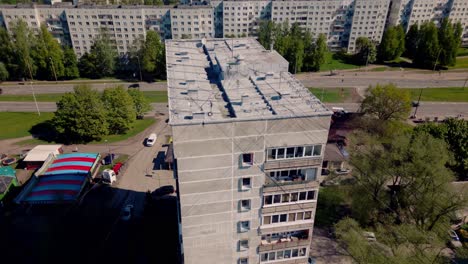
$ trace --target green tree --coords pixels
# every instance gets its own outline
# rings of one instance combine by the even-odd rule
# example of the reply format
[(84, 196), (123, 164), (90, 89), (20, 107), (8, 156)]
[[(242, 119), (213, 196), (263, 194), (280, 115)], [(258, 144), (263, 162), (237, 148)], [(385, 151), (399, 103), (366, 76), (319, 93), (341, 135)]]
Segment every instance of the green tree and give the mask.
[(272, 43), (273, 43), (274, 31), (275, 24), (274, 22), (269, 20), (267, 21), (264, 20), (260, 22), (260, 23), (258, 35), (258, 39), (260, 43), (264, 48), (269, 50)]
[(39, 33), (34, 47), (32, 51), (32, 55), (36, 65), (37, 65), (37, 69), (36, 78), (46, 80), (53, 80), (56, 78), (60, 78), (64, 76), (65, 67), (63, 63), (64, 57), (63, 51), (60, 45), (52, 36), (47, 29), (45, 25), (42, 25)]
[(411, 25), (405, 37), (405, 55), (409, 58), (414, 59), (417, 52), (419, 42), (420, 38), (420, 33), (418, 24), (414, 24), (412, 25)]
[(147, 34), (142, 51), (141, 58), (142, 69), (149, 75), (153, 77), (161, 76), (165, 71), (165, 52), (164, 45), (161, 41), (159, 35), (154, 31), (149, 31)]
[(123, 134), (128, 131), (132, 127), (136, 117), (135, 107), (132, 98), (122, 86), (118, 86), (114, 88), (106, 88), (102, 95), (102, 102), (106, 111), (106, 116), (108, 127), (109, 132), (112, 134)]
[(77, 58), (72, 48), (66, 46), (64, 49), (63, 53), (64, 59), (63, 58), (64, 71), (63, 78), (66, 79), (75, 79), (79, 77), (79, 73), (78, 64)]
[(458, 175), (459, 180), (464, 180), (468, 179), (468, 132), (468, 120), (450, 118), (442, 124), (429, 123), (418, 126), (414, 129), (416, 133), (428, 133), (437, 138), (445, 140), (449, 147), (449, 150), (453, 153), (454, 159), (454, 164), (448, 164), (451, 169)]
[(5, 81), (9, 78), (9, 73), (4, 63), (2, 62), (0, 62), (0, 82)]
[(440, 47), (441, 48), (438, 63), (444, 66), (454, 66), (456, 62), (456, 58), (458, 50), (460, 43), (461, 35), (456, 35), (455, 33), (460, 34), (456, 30), (456, 26), (451, 24), (448, 18), (444, 18), (438, 30), (438, 39)]
[(438, 37), (438, 32), (437, 28), (433, 22), (425, 22), (421, 27), (419, 31), (419, 39), (417, 48), (417, 52), (414, 54), (414, 58), (413, 62), (418, 66), (424, 68), (433, 68), (441, 51), (439, 44)]
[(99, 140), (108, 133), (106, 117), (104, 107), (100, 100), (100, 96), (98, 92), (85, 85), (74, 87), (74, 93), (66, 93), (57, 103), (57, 110), (52, 120), (53, 125), (57, 131), (67, 142), (74, 143), (89, 142), (95, 140)]
[(90, 78), (98, 78), (101, 76), (97, 71), (97, 66), (96, 68), (97, 60), (96, 55), (93, 53), (87, 53), (87, 52), (81, 56), (78, 63), (79, 75), (83, 77)]
[(375, 62), (376, 60), (377, 53), (375, 45), (371, 40), (366, 37), (358, 37), (356, 41), (356, 54), (354, 55), (354, 59), (357, 64), (364, 65)]
[(289, 67), (290, 71), (296, 73), (301, 71), (303, 63), (304, 57), (304, 44), (301, 38), (294, 38), (290, 35), (287, 39), (288, 44), (288, 48), (285, 55), (286, 58), (290, 63)]
[(17, 62), (15, 58), (14, 47), (10, 36), (6, 30), (6, 29), (0, 27), (0, 57), (6, 69), (9, 73), (9, 77), (13, 79), (14, 78), (18, 78), (18, 74), (17, 72), (19, 71)]
[(92, 46), (91, 45), (90, 55), (95, 58), (94, 63), (96, 70), (96, 74), (98, 78), (105, 77), (113, 76), (114, 72), (116, 68), (116, 61), (118, 56), (117, 51), (113, 45), (112, 41), (106, 31), (102, 31), (100, 35), (96, 38)]
[(379, 46), (379, 51), (378, 53), (380, 61), (388, 61), (393, 60), (399, 58), (402, 54), (404, 50), (404, 32), (402, 26), (391, 26), (385, 31), (383, 35), (382, 40)]
[(136, 89), (130, 89), (129, 88), (128, 93), (132, 98), (135, 112), (137, 117), (139, 117), (143, 116), (146, 112), (151, 110), (151, 107), (149, 102), (142, 92), (140, 90)]
[(361, 105), (361, 111), (368, 115), (375, 116), (379, 119), (384, 121), (391, 120), (399, 120), (404, 119), (408, 117), (411, 109), (410, 96), (408, 92), (398, 89), (395, 85), (391, 84), (386, 85), (377, 85), (368, 89), (368, 93), (364, 99)]
[(36, 67), (34, 63), (31, 55), (31, 51), (33, 46), (36, 41), (36, 37), (32, 33), (28, 27), (27, 23), (22, 20), (18, 20), (13, 22), (11, 28), (12, 33), (13, 47), (14, 59), (18, 66), (18, 73), (19, 77), (31, 78), (35, 75), (36, 71)]
[(319, 71), (321, 66), (325, 63), (325, 57), (328, 50), (327, 46), (326, 37), (324, 34), (319, 34), (319, 35), (316, 41), (315, 46), (313, 53), (313, 62), (314, 60), (313, 67), (312, 67), (314, 71)]
[[(351, 138), (350, 161), (354, 169), (353, 173), (356, 183), (353, 187), (353, 211), (361, 223), (371, 224), (380, 223), (404, 223), (414, 225), (421, 230), (431, 231), (447, 230), (449, 217), (454, 212), (464, 207), (467, 201), (466, 193), (460, 193), (453, 190), (451, 184), (453, 177), (451, 173), (445, 166), (450, 159), (446, 143), (425, 133), (407, 134), (396, 135), (390, 142), (385, 142), (378, 138), (373, 136), (358, 134)], [(445, 231), (441, 235), (445, 235)]]

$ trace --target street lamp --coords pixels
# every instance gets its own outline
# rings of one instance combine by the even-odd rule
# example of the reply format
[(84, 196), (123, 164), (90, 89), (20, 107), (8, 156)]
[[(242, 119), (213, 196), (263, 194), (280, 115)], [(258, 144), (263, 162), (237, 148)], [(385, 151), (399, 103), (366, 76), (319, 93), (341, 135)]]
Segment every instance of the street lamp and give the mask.
[(422, 95), (423, 88), (420, 89), (420, 93), (418, 99), (418, 100), (415, 107), (415, 111), (412, 117), (415, 118), (416, 118), (417, 111), (420, 104), (421, 95)]
[(30, 80), (30, 85), (33, 97), (38, 114), (40, 117), (40, 112), (36, 98), (34, 90), (32, 83), (33, 83), (33, 79), (31, 67), (30, 63), (26, 61), (26, 63), (28, 67), (29, 72), (31, 81)]

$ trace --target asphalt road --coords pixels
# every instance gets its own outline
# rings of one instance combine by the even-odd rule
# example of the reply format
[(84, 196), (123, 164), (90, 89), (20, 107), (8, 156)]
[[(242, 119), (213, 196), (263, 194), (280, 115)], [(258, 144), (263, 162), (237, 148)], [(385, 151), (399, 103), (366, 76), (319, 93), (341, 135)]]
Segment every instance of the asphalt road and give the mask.
[[(417, 88), (440, 87), (463, 87), (468, 79), (468, 72), (464, 71), (457, 71), (445, 72), (440, 74), (422, 70), (398, 71), (386, 71), (382, 72), (347, 70), (342, 71), (337, 71), (337, 75), (330, 76), (328, 72), (308, 73), (297, 74), (296, 77), (307, 87), (354, 87), (359, 88), (377, 84), (393, 83), (402, 88)], [(72, 92), (76, 82), (68, 82), (64, 81), (57, 84), (54, 82), (41, 82), (35, 83), (32, 88), (29, 84), (22, 85), (11, 82), (0, 86), (4, 94), (16, 95), (25, 94), (31, 94), (33, 89), (36, 94)], [(140, 82), (140, 90), (145, 91), (163, 91), (167, 90), (167, 86), (166, 82), (158, 82), (152, 83)], [(124, 82), (116, 83), (94, 83), (91, 81), (85, 81), (90, 85), (101, 92), (104, 88), (119, 85), (126, 87), (133, 83)]]
[[(460, 115), (464, 116), (466, 119), (468, 116), (468, 103), (433, 102), (421, 102), (421, 105), (418, 110), (418, 117), (437, 117), (441, 118), (446, 117), (454, 117)], [(0, 102), (0, 111), (17, 112), (36, 112), (36, 108), (34, 102)], [(325, 104), (330, 108), (335, 107), (342, 107), (349, 111), (357, 111), (360, 105), (357, 103), (329, 103)], [(156, 113), (162, 113), (167, 112), (167, 104), (163, 103), (152, 103), (153, 111), (147, 114), (152, 116)], [(38, 103), (41, 112), (53, 112), (57, 109), (55, 103), (47, 102)]]

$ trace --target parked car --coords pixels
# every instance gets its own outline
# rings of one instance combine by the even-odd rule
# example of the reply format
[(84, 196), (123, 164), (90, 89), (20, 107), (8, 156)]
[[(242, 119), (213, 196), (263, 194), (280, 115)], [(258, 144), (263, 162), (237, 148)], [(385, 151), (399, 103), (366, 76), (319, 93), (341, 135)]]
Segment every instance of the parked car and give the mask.
[(3, 160), (2, 159), (2, 164), (5, 166), (11, 165), (17, 162), (17, 159), (12, 157), (13, 158), (7, 158)]
[(150, 146), (149, 147), (153, 146), (156, 141), (157, 137), (158, 136), (154, 133), (153, 133), (151, 134), (150, 134), (146, 140), (146, 146)]
[(345, 169), (341, 168), (336, 170), (335, 169), (335, 174), (340, 175), (346, 174), (350, 173), (351, 170), (349, 169)]
[(121, 162), (119, 162), (115, 164), (112, 169), (115, 173), (116, 174), (118, 175), (123, 165), (123, 163)]
[(136, 84), (132, 84), (127, 87), (129, 88), (140, 88), (140, 86), (137, 82)]
[(102, 159), (102, 162), (101, 160), (102, 165), (107, 165), (111, 164), (114, 159), (115, 161), (115, 154), (110, 154), (106, 156)]
[(153, 195), (157, 197), (171, 194), (175, 192), (175, 188), (171, 185), (165, 185), (167, 186), (163, 186), (157, 189), (153, 192)]
[(132, 213), (134, 206), (131, 204), (129, 204), (125, 206), (122, 212), (121, 220), (126, 221), (130, 220), (132, 215)]

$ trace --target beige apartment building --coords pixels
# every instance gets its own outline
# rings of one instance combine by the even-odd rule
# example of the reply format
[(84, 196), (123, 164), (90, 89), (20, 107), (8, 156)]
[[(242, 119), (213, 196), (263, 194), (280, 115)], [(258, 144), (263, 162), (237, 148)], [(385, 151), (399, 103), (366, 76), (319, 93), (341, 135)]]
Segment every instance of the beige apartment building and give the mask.
[(460, 22), (463, 28), (462, 43), (464, 46), (468, 45), (468, 0), (453, 0), (453, 2), (450, 9), (450, 13), (449, 16), (453, 23), (454, 22)]
[(223, 37), (240, 37), (257, 36), (260, 22), (270, 20), (271, 14), (271, 1), (266, 0), (256, 0), (252, 1), (223, 1), (222, 10), (223, 8)]
[(172, 38), (175, 39), (210, 38), (213, 38), (215, 33), (214, 16), (212, 7), (204, 5), (196, 6), (185, 6), (183, 5), (176, 8), (171, 9)]
[(166, 44), (169, 108), (169, 120), (172, 130), (178, 194), (180, 202), (181, 242), (185, 263), (190, 264), (307, 263), (312, 235), (320, 178), (321, 166), (332, 113), (298, 81), (288, 71), (288, 62), (276, 52), (266, 50), (253, 38), (234, 39), (168, 40)]

